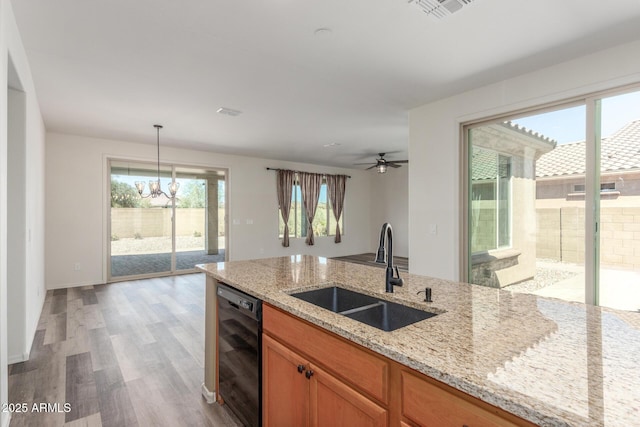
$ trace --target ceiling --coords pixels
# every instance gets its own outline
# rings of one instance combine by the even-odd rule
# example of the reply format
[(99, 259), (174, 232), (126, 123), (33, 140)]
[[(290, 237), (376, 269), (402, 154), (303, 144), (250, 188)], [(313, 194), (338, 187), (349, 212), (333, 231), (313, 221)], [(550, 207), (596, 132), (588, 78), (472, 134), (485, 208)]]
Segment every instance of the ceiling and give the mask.
[[(40, 106), (48, 131), (155, 144), (155, 123), (164, 124), (160, 144), (228, 153), (346, 167), (375, 158), (379, 152), (387, 152), (389, 161), (408, 157), (408, 110), (434, 100), (615, 45), (640, 38), (640, 0), (477, 0), (442, 20), (433, 19), (407, 0), (272, 0), (252, 1), (206, 0), (12, 0), (14, 12), (30, 64)], [(216, 113), (220, 106), (242, 111), (241, 116), (233, 117)], [(331, 28), (331, 33), (314, 34), (318, 28)]]

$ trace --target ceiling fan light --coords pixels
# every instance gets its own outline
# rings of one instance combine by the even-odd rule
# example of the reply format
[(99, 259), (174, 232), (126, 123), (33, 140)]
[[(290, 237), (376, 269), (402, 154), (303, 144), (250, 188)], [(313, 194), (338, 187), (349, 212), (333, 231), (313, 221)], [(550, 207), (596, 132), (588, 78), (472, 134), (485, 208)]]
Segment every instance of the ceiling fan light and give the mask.
[(385, 164), (379, 164), (377, 167), (377, 169), (378, 173), (382, 173), (380, 174), (386, 173), (387, 169), (387, 165)]

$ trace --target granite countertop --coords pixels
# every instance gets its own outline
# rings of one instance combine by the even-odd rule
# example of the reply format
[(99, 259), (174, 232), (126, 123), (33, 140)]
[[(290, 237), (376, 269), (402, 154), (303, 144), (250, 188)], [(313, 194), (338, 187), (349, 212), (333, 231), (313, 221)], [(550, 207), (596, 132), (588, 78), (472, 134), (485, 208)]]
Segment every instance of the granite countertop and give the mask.
[[(384, 269), (313, 256), (296, 256), (200, 265), (200, 269), (215, 278), (261, 299), (266, 302), (487, 402), (541, 426), (623, 426), (640, 425), (640, 313), (622, 311), (403, 273), (404, 287), (396, 287), (393, 294), (384, 293)], [(334, 284), (442, 314), (392, 332), (385, 332), (287, 295), (300, 290), (329, 286)], [(416, 295), (427, 286), (432, 288), (434, 302), (424, 303), (424, 294)]]

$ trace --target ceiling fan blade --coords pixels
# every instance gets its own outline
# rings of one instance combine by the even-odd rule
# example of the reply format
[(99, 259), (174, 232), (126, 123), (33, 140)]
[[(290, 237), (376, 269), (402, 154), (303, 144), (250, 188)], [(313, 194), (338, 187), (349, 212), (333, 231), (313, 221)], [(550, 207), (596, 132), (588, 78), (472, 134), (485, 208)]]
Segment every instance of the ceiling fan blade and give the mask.
[(376, 165), (372, 165), (374, 166), (370, 166), (370, 167), (365, 169), (365, 170), (369, 170), (374, 168), (378, 166)]
[(388, 163), (407, 163), (410, 161), (406, 160), (389, 160)]
[(372, 164), (376, 165), (378, 163), (367, 162), (365, 163), (356, 163), (352, 165), (370, 165)]
[(387, 166), (389, 167), (398, 168), (402, 166), (400, 165), (398, 165), (391, 162), (387, 162)]

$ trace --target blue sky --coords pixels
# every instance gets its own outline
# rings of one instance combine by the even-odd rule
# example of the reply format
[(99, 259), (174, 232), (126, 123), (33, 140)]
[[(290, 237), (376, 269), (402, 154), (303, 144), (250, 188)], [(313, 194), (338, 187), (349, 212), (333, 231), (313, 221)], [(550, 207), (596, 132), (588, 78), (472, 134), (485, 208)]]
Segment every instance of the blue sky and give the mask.
[[(513, 120), (513, 122), (556, 140), (560, 144), (585, 140), (585, 105)], [(640, 91), (602, 99), (602, 137), (609, 136), (631, 121), (640, 119)]]

